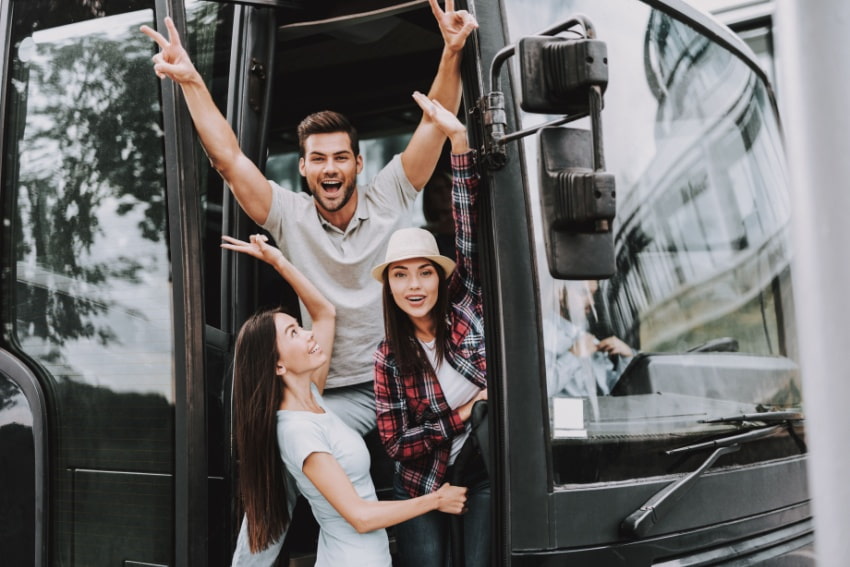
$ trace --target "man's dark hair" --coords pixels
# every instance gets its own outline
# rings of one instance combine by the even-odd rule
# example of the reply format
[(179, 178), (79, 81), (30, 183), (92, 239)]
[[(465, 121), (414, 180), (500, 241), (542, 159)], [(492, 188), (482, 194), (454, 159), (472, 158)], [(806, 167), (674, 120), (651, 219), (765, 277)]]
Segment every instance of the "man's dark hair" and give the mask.
[(299, 153), (300, 157), (305, 157), (305, 143), (308, 137), (314, 134), (332, 133), (341, 132), (348, 134), (351, 143), (351, 147), (355, 156), (359, 156), (359, 138), (356, 130), (345, 116), (337, 112), (325, 110), (311, 114), (304, 118), (298, 126), (297, 131), (299, 146)]

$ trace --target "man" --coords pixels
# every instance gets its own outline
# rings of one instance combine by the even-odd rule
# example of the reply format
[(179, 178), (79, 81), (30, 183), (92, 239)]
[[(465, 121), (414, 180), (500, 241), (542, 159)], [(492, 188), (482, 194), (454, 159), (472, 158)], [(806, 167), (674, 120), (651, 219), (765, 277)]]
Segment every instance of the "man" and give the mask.
[[(219, 172), (248, 216), (269, 231), (285, 255), (334, 303), (337, 311), (337, 333), (324, 399), (334, 412), (362, 435), (375, 427), (372, 356), (383, 335), (380, 287), (371, 277), (368, 270), (382, 260), (389, 237), (395, 230), (411, 224), (411, 209), (417, 193), (431, 176), (443, 147), (445, 135), (424, 115), (402, 154), (393, 158), (368, 187), (356, 187), (356, 177), (363, 167), (356, 132), (342, 115), (332, 112), (320, 112), (307, 117), (298, 128), (300, 152), (299, 169), (313, 197), (292, 193), (269, 181), (241, 150), (234, 133), (216, 105), (184, 48), (172, 21), (166, 17), (169, 39), (144, 25), (141, 30), (155, 41), (162, 50), (154, 57), (154, 70), (160, 78), (168, 77), (180, 85), (199, 137), (213, 167)], [(467, 11), (454, 11), (454, 0), (446, 0), (444, 12), (435, 0), (428, 0), (445, 42), (436, 77), (427, 95), (457, 113), (461, 100), (460, 59), (467, 38), (478, 25)], [(242, 532), (233, 564), (269, 565), (273, 562), (281, 545), (271, 546), (261, 557), (244, 555)]]
[(570, 281), (565, 284), (567, 310), (570, 320), (560, 314), (544, 320), (543, 325), (549, 396), (587, 397), (594, 398), (597, 394), (608, 395), (616, 384), (620, 376), (636, 354), (635, 350), (615, 335), (600, 339), (587, 331), (589, 318), (596, 319), (594, 296), (599, 286), (597, 281)]

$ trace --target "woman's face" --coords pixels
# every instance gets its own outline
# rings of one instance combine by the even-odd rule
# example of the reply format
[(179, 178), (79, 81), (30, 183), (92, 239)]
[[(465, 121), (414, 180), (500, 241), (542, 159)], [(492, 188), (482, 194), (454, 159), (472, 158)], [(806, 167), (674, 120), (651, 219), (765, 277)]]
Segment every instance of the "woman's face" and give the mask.
[(278, 373), (281, 374), (281, 364), (286, 371), (299, 374), (312, 371), (322, 365), (326, 360), (326, 355), (313, 337), (313, 333), (300, 327), (296, 319), (288, 314), (275, 313), (276, 338), (279, 357)]
[(414, 321), (431, 319), (431, 312), (437, 301), (440, 281), (438, 272), (433, 263), (424, 258), (417, 258), (392, 263), (388, 268), (387, 277), (391, 293), (396, 304)]

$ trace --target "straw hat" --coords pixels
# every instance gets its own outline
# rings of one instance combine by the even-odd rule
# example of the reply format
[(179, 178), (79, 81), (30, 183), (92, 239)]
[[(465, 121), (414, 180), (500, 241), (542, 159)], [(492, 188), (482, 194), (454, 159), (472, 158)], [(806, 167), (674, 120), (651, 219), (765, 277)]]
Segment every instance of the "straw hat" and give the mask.
[(414, 258), (425, 258), (441, 266), (445, 271), (447, 276), (452, 273), (456, 265), (454, 261), (447, 257), (440, 254), (435, 238), (429, 231), (419, 228), (406, 228), (395, 231), (390, 238), (384, 262), (374, 267), (371, 272), (373, 278), (380, 282), (383, 282), (383, 273), (386, 267), (391, 263)]

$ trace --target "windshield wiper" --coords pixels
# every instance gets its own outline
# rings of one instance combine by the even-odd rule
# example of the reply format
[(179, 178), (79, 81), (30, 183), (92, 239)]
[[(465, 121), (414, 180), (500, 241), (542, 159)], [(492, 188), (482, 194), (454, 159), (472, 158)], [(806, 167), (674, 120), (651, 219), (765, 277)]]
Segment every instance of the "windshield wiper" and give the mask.
[(671, 456), (700, 451), (706, 449), (728, 447), (768, 437), (785, 428), (781, 425), (774, 425), (756, 428), (742, 433), (735, 434), (708, 441), (689, 445), (665, 451), (666, 455)]
[(783, 429), (783, 424), (763, 427), (705, 442), (690, 445), (666, 451), (666, 455), (676, 455), (699, 451), (706, 449), (715, 448), (714, 452), (694, 471), (683, 478), (667, 486), (658, 492), (621, 522), (620, 530), (623, 535), (633, 537), (642, 537), (648, 534), (652, 527), (662, 520), (678, 501), (692, 488), (696, 481), (719, 457), (739, 450), (742, 443), (753, 441), (773, 435)]
[(798, 410), (785, 410), (781, 411), (771, 411), (752, 413), (747, 413), (733, 416), (713, 418), (700, 421), (703, 423), (735, 423), (753, 421), (759, 421), (767, 423), (773, 423), (787, 421), (801, 421), (805, 419), (804, 414)]
[(742, 428), (747, 424), (751, 424), (754, 422), (760, 422), (765, 424), (780, 423), (784, 423), (787, 428), (789, 434), (801, 452), (806, 454), (807, 450), (805, 441), (801, 438), (795, 428), (799, 423), (805, 421), (805, 415), (798, 409), (790, 409), (786, 410), (776, 410), (762, 411), (754, 413), (746, 413), (737, 415), (701, 420), (701, 423), (712, 424), (738, 424)]

